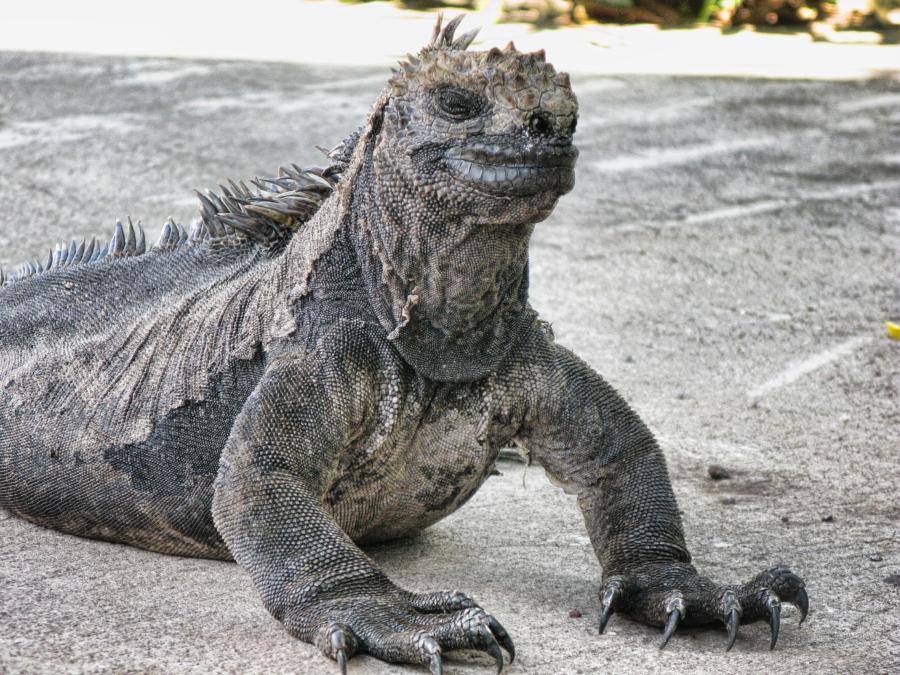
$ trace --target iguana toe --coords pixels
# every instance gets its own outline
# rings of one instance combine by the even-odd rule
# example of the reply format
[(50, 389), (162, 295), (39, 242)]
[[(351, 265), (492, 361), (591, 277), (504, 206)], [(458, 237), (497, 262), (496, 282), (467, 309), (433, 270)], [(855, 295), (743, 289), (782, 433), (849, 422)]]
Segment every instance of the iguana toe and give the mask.
[(492, 616), (488, 615), (488, 624), (491, 631), (502, 648), (509, 654), (510, 660), (510, 665), (515, 659), (515, 647), (512, 640), (502, 625)]
[[(516, 651), (509, 635), (500, 623), (463, 594), (441, 592), (430, 594), (408, 594), (407, 602), (386, 601), (341, 603), (341, 620), (328, 622), (319, 632), (316, 642), (325, 655), (337, 661), (342, 675), (346, 674), (348, 660), (357, 653), (364, 653), (385, 661), (426, 666), (435, 675), (443, 673), (442, 655), (444, 651), (466, 649), (482, 651), (492, 657), (500, 673), (504, 664), (503, 650), (508, 651), (511, 663)], [(453, 606), (470, 603), (475, 606), (445, 612), (421, 610), (416, 604), (433, 610), (438, 603)]]
[(347, 662), (357, 651), (359, 643), (349, 626), (338, 623), (331, 623), (322, 630), (318, 636), (317, 643), (325, 655), (335, 660), (340, 668), (341, 675), (347, 675)]
[(478, 620), (484, 622), (495, 640), (503, 650), (509, 654), (510, 664), (515, 660), (515, 646), (507, 631), (497, 619), (483, 610), (474, 600), (464, 593), (457, 591), (439, 591), (428, 593), (410, 593), (410, 604), (419, 612), (432, 614), (460, 612), (467, 609), (478, 610), (470, 615), (478, 616)]
[(777, 596), (770, 591), (766, 591), (766, 605), (769, 611), (769, 621), (771, 633), (770, 650), (774, 649), (778, 638), (780, 626), (780, 602)]
[(429, 666), (432, 675), (443, 675), (442, 662), (440, 651), (438, 651), (431, 655), (431, 660)]
[(740, 618), (740, 614), (739, 609), (733, 608), (728, 611), (725, 623), (728, 633), (728, 642), (726, 648), (726, 652), (732, 649), (736, 640)]
[(501, 646), (509, 653), (511, 663), (516, 652), (507, 632), (497, 620), (479, 607), (474, 607), (441, 617), (433, 630), (435, 637), (443, 647), (449, 650), (456, 649), (473, 649), (484, 651), (493, 657), (500, 673), (504, 662)]
[(600, 592), (601, 602), (601, 612), (599, 626), (599, 633), (603, 634), (610, 617), (618, 605), (622, 602), (624, 595), (624, 581), (621, 577), (615, 576), (608, 579), (605, 583)]
[(676, 630), (678, 625), (686, 614), (686, 610), (683, 598), (680, 593), (674, 595), (666, 605), (666, 609), (668, 617), (660, 646), (660, 650), (665, 647)]
[(779, 565), (762, 572), (740, 589), (740, 602), (745, 611), (741, 623), (748, 623), (759, 620), (767, 620), (770, 624), (772, 635), (772, 648), (776, 642), (780, 624), (780, 608), (782, 601), (795, 605), (800, 611), (800, 625), (806, 619), (809, 609), (809, 601), (803, 580), (792, 572), (785, 566)]
[(409, 593), (409, 602), (417, 611), (427, 613), (443, 613), (478, 607), (477, 603), (466, 594), (458, 591), (438, 591), (422, 593)]

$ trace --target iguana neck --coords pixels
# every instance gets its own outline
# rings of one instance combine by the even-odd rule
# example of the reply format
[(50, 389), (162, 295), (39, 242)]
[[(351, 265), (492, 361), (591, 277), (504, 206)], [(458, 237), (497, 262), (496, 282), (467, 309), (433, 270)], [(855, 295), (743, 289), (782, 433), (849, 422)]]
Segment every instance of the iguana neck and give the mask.
[(527, 302), (528, 279), (528, 243), (534, 224), (479, 223), (471, 216), (450, 217), (434, 196), (416, 195), (404, 180), (385, 180), (385, 175), (375, 176), (370, 163), (357, 174), (348, 208), (348, 225), (374, 312), (403, 358), (422, 376), (439, 381), (468, 381), (480, 378), (492, 371), (536, 317)]

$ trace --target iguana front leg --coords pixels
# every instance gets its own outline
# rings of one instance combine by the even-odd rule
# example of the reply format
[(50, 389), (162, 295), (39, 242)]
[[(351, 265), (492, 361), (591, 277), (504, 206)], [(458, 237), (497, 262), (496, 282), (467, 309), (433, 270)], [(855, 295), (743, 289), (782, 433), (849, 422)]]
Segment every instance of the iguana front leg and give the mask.
[(666, 644), (679, 625), (725, 624), (729, 634), (727, 648), (733, 647), (739, 624), (768, 619), (771, 626), (771, 648), (775, 645), (779, 633), (780, 601), (793, 603), (801, 609), (801, 622), (808, 612), (808, 601), (803, 581), (784, 566), (771, 567), (743, 585), (720, 585), (697, 573), (686, 546), (679, 514), (662, 454), (650, 431), (611, 387), (579, 359), (566, 350), (546, 342), (537, 348), (537, 377), (532, 380), (533, 401), (522, 440), (553, 477), (576, 491), (590, 537), (603, 569), (600, 626), (601, 634), (613, 612), (621, 612), (641, 622), (665, 627), (661, 647)]
[(346, 672), (346, 661), (356, 653), (366, 653), (386, 661), (429, 665), (433, 673), (441, 673), (441, 651), (463, 648), (487, 651), (502, 666), (501, 645), (513, 656), (513, 644), (501, 625), (464, 594), (451, 592), (411, 593), (392, 583), (356, 545), (323, 508), (321, 496), (337, 471), (342, 452), (347, 452), (378, 423), (376, 374), (390, 371), (363, 342), (337, 338), (312, 355), (279, 357), (271, 366), (237, 418), (222, 456), (213, 505), (214, 522), (237, 562), (248, 571), (268, 610), (296, 637), (316, 644)]

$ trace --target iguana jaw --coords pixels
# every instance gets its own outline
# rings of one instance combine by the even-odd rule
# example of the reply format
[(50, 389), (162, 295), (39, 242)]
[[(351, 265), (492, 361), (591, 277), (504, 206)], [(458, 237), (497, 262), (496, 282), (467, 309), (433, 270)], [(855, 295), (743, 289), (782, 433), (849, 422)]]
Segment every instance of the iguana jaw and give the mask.
[(578, 154), (577, 148), (570, 144), (560, 146), (530, 143), (516, 147), (498, 143), (482, 142), (459, 147), (450, 148), (444, 156), (444, 166), (462, 183), (481, 192), (502, 196), (524, 197), (547, 192), (560, 196), (570, 191), (574, 185), (574, 167)]

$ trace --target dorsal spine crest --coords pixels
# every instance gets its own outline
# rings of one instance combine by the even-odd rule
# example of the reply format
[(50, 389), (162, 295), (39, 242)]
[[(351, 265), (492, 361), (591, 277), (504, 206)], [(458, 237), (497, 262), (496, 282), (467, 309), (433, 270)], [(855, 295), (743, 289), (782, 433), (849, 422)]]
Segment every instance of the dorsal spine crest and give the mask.
[(140, 256), (150, 252), (164, 253), (174, 251), (186, 245), (219, 248), (226, 246), (260, 246), (270, 252), (280, 251), (296, 230), (310, 219), (333, 191), (344, 167), (343, 161), (336, 161), (326, 169), (316, 167), (302, 168), (295, 164), (280, 168), (276, 177), (258, 177), (251, 180), (252, 189), (242, 182), (228, 181), (228, 186), (220, 186), (220, 192), (196, 193), (201, 203), (200, 216), (193, 222), (189, 232), (170, 217), (164, 224), (156, 244), (148, 249), (145, 231), (141, 222), (127, 218), (127, 226), (120, 220), (116, 222), (112, 236), (106, 245), (99, 247), (95, 238), (56, 245), (51, 251), (45, 263), (29, 260), (8, 276), (0, 269), (0, 286), (55, 269), (95, 263), (104, 259)]

